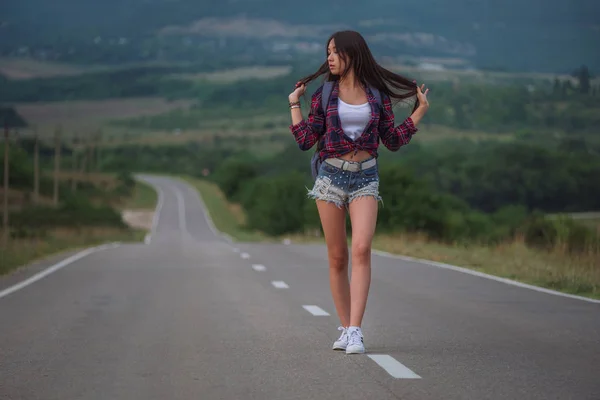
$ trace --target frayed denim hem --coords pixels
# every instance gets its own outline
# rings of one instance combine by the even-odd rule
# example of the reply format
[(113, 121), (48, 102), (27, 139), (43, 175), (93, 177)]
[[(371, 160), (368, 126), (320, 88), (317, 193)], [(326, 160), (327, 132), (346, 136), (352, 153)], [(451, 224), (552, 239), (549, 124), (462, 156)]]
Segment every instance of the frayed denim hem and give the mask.
[(359, 198), (369, 196), (374, 198), (383, 205), (383, 200), (378, 191), (379, 185), (379, 181), (374, 181), (348, 195), (341, 189), (333, 185), (331, 179), (328, 177), (320, 177), (316, 179), (314, 187), (311, 189), (307, 188), (307, 197), (314, 200), (318, 200), (333, 204), (334, 204), (339, 208), (347, 208), (352, 201)]
[(307, 197), (313, 200), (325, 201), (325, 202), (336, 205), (340, 209), (347, 206), (344, 201), (340, 201), (338, 197), (329, 193), (321, 193), (314, 190), (308, 190)]
[(360, 189), (357, 190), (351, 194), (348, 200), (348, 204), (357, 199), (370, 196), (375, 198), (377, 202), (379, 202), (383, 205), (383, 200), (379, 193), (379, 181), (373, 181), (368, 184)]
[(315, 200), (319, 200), (334, 204), (339, 208), (345, 207), (345, 203), (343, 200), (344, 196), (344, 192), (340, 189), (332, 185), (332, 181), (329, 177), (321, 176), (315, 180), (315, 183), (312, 189), (307, 188), (308, 192), (307, 194), (308, 198)]

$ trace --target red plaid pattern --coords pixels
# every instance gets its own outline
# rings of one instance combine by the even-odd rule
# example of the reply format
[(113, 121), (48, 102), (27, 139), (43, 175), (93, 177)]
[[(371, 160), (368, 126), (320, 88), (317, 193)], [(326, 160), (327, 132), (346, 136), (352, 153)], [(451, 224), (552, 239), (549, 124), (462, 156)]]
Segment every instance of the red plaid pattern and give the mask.
[(409, 143), (412, 137), (418, 130), (409, 116), (403, 123), (395, 127), (395, 119), (390, 97), (382, 93), (382, 101), (383, 111), (379, 107), (375, 98), (371, 91), (367, 89), (367, 97), (371, 107), (371, 118), (361, 137), (354, 141), (347, 137), (342, 130), (338, 112), (338, 103), (339, 87), (337, 83), (333, 86), (326, 115), (324, 115), (321, 105), (322, 86), (317, 89), (312, 96), (308, 118), (303, 120), (297, 124), (289, 127), (300, 149), (306, 151), (316, 144), (322, 135), (326, 134), (324, 145), (320, 152), (321, 159), (339, 156), (352, 151), (365, 150), (376, 158), (380, 140), (390, 151), (397, 151), (401, 147)]

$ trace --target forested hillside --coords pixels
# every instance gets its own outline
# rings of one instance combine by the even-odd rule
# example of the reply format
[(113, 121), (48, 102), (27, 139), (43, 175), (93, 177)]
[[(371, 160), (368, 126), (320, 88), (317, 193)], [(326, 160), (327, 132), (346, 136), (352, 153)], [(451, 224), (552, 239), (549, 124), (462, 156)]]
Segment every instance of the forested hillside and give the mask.
[(308, 0), (301, 3), (288, 3), (272, 0), (227, 0), (216, 3), (203, 0), (106, 0), (101, 2), (89, 0), (60, 0), (53, 2), (38, 0), (6, 1), (0, 7), (0, 55), (24, 55), (68, 62), (91, 63), (113, 63), (156, 60), (177, 60), (196, 61), (206, 57), (235, 58), (252, 63), (269, 60), (322, 56), (324, 39), (335, 29), (352, 28), (364, 32), (378, 55), (392, 57), (413, 55), (450, 58), (464, 67), (561, 72), (569, 72), (573, 65), (585, 64), (594, 70), (600, 68), (600, 53), (593, 50), (600, 37), (599, 6), (594, 0), (577, 0), (570, 2), (529, 0), (521, 2), (514, 0), (454, 1), (430, 0), (403, 2), (384, 0), (361, 2), (354, 0), (328, 2), (328, 7), (315, 0)]

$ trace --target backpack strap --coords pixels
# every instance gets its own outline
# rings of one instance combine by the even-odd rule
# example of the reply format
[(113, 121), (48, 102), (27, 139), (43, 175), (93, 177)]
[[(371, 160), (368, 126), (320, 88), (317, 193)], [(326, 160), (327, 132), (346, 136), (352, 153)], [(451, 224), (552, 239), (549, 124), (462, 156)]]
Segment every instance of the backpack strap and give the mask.
[(322, 109), (325, 115), (327, 114), (327, 108), (331, 94), (334, 82), (332, 81), (325, 81), (323, 85), (322, 96), (321, 103)]
[[(328, 105), (332, 90), (334, 82), (332, 81), (326, 81), (323, 85), (321, 102), (321, 106), (326, 119), (327, 115), (327, 111)], [(319, 140), (317, 145), (316, 152), (318, 152), (323, 148), (324, 144), (324, 134)]]
[(383, 106), (382, 103), (383, 103), (381, 94), (379, 90), (374, 87), (371, 86), (370, 88), (379, 106), (381, 107)]

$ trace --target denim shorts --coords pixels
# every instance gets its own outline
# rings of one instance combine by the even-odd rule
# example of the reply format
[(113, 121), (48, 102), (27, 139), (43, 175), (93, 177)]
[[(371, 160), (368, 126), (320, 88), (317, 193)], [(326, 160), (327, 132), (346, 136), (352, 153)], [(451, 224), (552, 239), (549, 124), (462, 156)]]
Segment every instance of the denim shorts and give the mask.
[[(324, 161), (321, 164), (313, 188), (307, 193), (310, 198), (336, 204), (339, 208), (346, 207), (355, 199), (366, 196), (372, 196), (378, 201), (382, 200), (379, 194), (379, 176), (377, 163), (371, 167), (357, 171), (343, 170)], [(354, 165), (357, 162), (349, 162)]]

